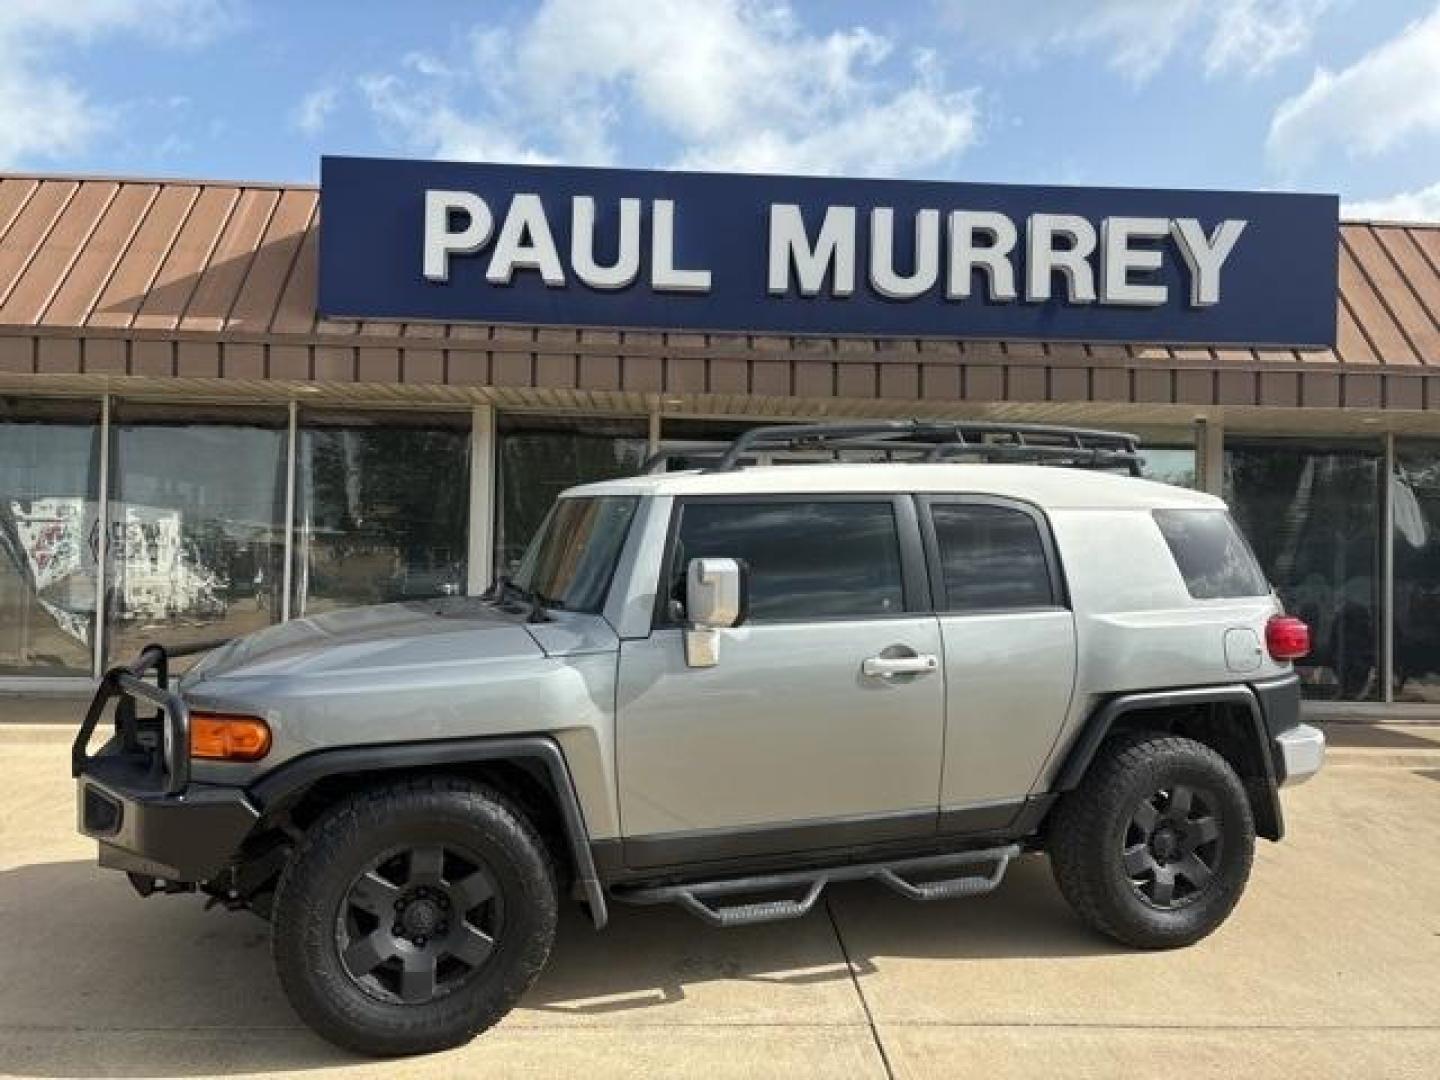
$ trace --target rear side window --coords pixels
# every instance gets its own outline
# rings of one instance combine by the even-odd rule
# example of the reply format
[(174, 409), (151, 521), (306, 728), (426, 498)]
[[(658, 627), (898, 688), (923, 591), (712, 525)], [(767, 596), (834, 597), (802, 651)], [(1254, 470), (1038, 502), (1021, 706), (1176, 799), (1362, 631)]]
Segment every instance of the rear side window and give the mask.
[(1033, 517), (1018, 509), (982, 504), (955, 504), (931, 503), (930, 512), (938, 546), (945, 593), (946, 611), (967, 611), (1046, 607), (1056, 602), (1042, 535)]
[(766, 500), (753, 502), (689, 502), (683, 505), (671, 570), (672, 615), (683, 619), (685, 572), (691, 558), (724, 557), (742, 560), (749, 567), (749, 622), (766, 622), (895, 615), (905, 610), (899, 536), (892, 502)]
[(1252, 552), (1228, 514), (1220, 510), (1156, 510), (1154, 517), (1183, 577), (1190, 595), (1196, 599), (1217, 599), (1268, 595), (1270, 587)]

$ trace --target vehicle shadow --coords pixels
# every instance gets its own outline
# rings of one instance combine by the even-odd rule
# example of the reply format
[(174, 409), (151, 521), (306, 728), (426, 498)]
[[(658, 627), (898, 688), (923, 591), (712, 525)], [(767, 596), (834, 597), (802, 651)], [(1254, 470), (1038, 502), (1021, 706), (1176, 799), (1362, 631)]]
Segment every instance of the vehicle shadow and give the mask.
[[(333, 1068), (360, 1060), (321, 1041), (300, 1024), (284, 1000), (270, 962), (268, 926), (249, 914), (207, 911), (195, 896), (137, 898), (121, 878), (80, 860), (27, 865), (0, 871), (0, 955), (7, 956), (5, 979), (0, 981), (0, 1072), (26, 1076), (207, 1076)], [(1058, 896), (1043, 858), (1017, 862), (1004, 886), (991, 896), (967, 901), (917, 905), (868, 882), (835, 887), (822, 905), (802, 920), (730, 930), (713, 929), (677, 909), (613, 906), (611, 927), (597, 934), (578, 910), (567, 905), (549, 967), (505, 1024), (531, 1028), (583, 1025), (588, 1022), (697, 1023), (831, 1009), (858, 1010), (853, 979), (862, 987), (885, 957), (981, 962), (1087, 957), (1124, 951), (1084, 929)]]

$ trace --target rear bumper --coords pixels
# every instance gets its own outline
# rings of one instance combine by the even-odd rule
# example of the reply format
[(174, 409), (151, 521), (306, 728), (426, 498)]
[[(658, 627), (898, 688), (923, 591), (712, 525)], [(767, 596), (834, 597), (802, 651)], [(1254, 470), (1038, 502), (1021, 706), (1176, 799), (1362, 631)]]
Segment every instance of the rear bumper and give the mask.
[(214, 878), (230, 863), (259, 819), (259, 813), (241, 789), (192, 784), (178, 794), (168, 795), (137, 792), (83, 773), (77, 783), (78, 831), (100, 843), (100, 866), (177, 882), (202, 882)]
[(1271, 766), (1278, 786), (1294, 786), (1314, 776), (1324, 764), (1325, 740), (1322, 731), (1301, 722), (1301, 690), (1298, 676), (1293, 673), (1281, 678), (1253, 684), (1252, 688), (1260, 705), (1270, 744)]
[(1293, 786), (1313, 777), (1322, 767), (1325, 754), (1325, 736), (1318, 728), (1301, 723), (1275, 737), (1277, 778), (1281, 786)]

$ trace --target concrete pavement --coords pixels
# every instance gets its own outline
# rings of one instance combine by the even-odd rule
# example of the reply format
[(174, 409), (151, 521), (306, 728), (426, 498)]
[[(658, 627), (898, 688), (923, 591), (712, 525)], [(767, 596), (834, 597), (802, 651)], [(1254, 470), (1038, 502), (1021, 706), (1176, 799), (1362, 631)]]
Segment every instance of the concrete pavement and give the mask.
[(0, 958), (0, 1074), (29, 1077), (354, 1075), (359, 1076), (738, 1076), (1233, 1077), (1435, 1077), (1440, 1042), (1440, 768), (1348, 764), (1286, 794), (1291, 837), (1281, 845), (1262, 844), (1249, 893), (1226, 928), (1182, 953), (1147, 954), (1128, 951), (1086, 932), (1059, 899), (1042, 858), (1023, 859), (997, 894), (976, 900), (918, 906), (867, 884), (833, 889), (827, 909), (796, 922), (729, 931), (712, 930), (676, 910), (617, 908), (611, 929), (596, 935), (574, 912), (565, 920), (550, 968), (517, 1011), (495, 1030), (459, 1051), (398, 1063), (355, 1060), (311, 1036), (289, 1012), (270, 969), (266, 926), (251, 916), (203, 910), (197, 897), (137, 899), (120, 876), (95, 870), (91, 845), (75, 836), (63, 733), (0, 731)]

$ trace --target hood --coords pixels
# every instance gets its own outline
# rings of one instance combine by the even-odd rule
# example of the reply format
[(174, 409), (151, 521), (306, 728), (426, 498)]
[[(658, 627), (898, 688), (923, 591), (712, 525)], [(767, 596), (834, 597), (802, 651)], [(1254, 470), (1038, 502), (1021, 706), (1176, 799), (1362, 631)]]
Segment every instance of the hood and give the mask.
[(348, 671), (372, 673), (390, 668), (411, 668), (495, 660), (534, 658), (545, 654), (526, 627), (524, 615), (508, 612), (478, 598), (460, 597), (349, 609), (297, 619), (234, 640), (211, 652), (185, 674), (180, 685), (183, 691), (201, 682), (237, 678), (331, 675)]

